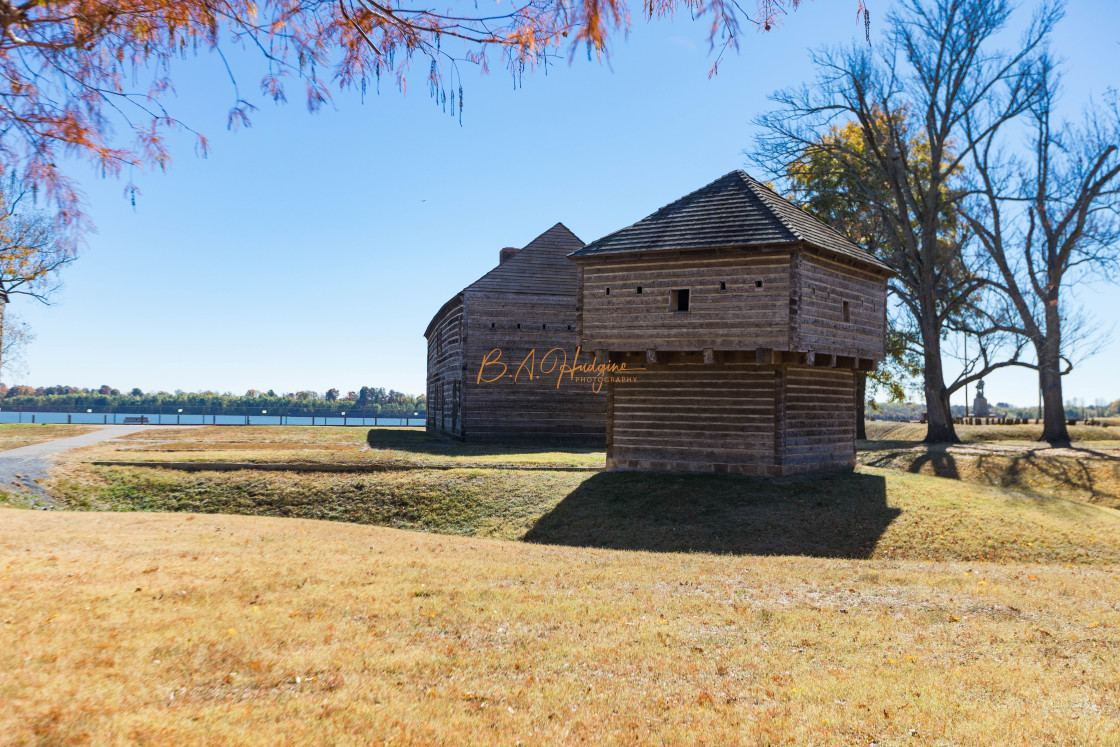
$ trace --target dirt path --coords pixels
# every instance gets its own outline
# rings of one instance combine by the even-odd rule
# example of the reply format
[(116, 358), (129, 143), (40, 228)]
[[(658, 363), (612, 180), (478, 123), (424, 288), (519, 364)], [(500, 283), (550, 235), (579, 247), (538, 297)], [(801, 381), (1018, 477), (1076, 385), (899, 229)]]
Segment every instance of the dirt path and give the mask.
[(45, 480), (52, 465), (52, 455), (144, 430), (170, 427), (150, 425), (110, 425), (101, 427), (97, 431), (67, 438), (58, 439), (0, 452), (0, 490), (19, 493), (45, 501), (49, 497), (38, 481)]

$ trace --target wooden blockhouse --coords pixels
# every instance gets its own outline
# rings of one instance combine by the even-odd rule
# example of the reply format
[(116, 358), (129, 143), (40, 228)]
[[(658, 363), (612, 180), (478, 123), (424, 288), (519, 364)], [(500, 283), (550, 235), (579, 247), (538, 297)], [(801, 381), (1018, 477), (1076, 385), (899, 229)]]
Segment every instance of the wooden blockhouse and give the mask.
[(605, 438), (606, 391), (568, 376), (558, 383), (560, 365), (573, 365), (579, 343), (578, 326), (578, 268), (566, 256), (584, 243), (560, 222), (523, 247), (501, 249), (497, 266), (448, 301), (434, 316), (425, 332), (428, 347), (427, 368), (427, 431), (473, 442), (545, 442), (602, 444)]
[(580, 267), (580, 328), (584, 349), (629, 370), (607, 383), (607, 468), (730, 472), (774, 476), (853, 467), (855, 460), (855, 373), (872, 370), (885, 355), (887, 265), (742, 171), (735, 171), (634, 224), (574, 252), (571, 257)]

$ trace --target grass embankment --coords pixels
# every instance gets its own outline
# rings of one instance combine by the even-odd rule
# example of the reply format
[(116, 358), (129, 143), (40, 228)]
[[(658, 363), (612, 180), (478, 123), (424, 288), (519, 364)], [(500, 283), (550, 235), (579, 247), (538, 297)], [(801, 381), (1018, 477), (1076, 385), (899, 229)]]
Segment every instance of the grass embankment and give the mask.
[(57, 439), (75, 436), (98, 430), (94, 427), (78, 425), (36, 424), (0, 424), (0, 451), (4, 451)]
[(9, 743), (297, 744), (364, 743), (452, 744), (901, 744), (1112, 744), (1120, 740), (1120, 572), (1102, 569), (632, 553), (435, 536), (347, 524), (233, 516), (50, 513), (4, 510), (0, 523), (0, 614), (6, 643), (0, 650), (0, 731)]
[(232, 472), (188, 472), (140, 467), (101, 467), (73, 463), (57, 470), (48, 488), (61, 507), (101, 510), (181, 511), (327, 519), (443, 533), (624, 549), (913, 559), (1098, 564), (1120, 563), (1120, 512), (1065, 500), (1027, 498), (976, 485), (878, 469), (775, 481), (734, 476), (496, 470), (492, 469), (414, 470), (369, 475), (242, 471)]
[(550, 466), (596, 469), (604, 466), (605, 454), (601, 448), (571, 448), (544, 451), (537, 447), (467, 444), (430, 436), (421, 427), (373, 428), (372, 446), (366, 441), (367, 429), (343, 427), (281, 426), (218, 427), (210, 426), (178, 430), (149, 430), (104, 443), (84, 454), (85, 459), (114, 461), (279, 463), (317, 465), (321, 464), (390, 467), (437, 466), (502, 466), (529, 467)]
[(925, 436), (925, 425), (910, 424), (868, 423), (868, 435), (885, 440), (860, 442), (858, 459), (861, 464), (1000, 487), (1035, 497), (1059, 497), (1120, 508), (1120, 441), (1105, 440), (1120, 436), (1120, 428), (1081, 426), (1070, 427), (1074, 448), (1056, 449), (1025, 439), (1041, 434), (1041, 426), (956, 426), (963, 444), (951, 446), (915, 443)]

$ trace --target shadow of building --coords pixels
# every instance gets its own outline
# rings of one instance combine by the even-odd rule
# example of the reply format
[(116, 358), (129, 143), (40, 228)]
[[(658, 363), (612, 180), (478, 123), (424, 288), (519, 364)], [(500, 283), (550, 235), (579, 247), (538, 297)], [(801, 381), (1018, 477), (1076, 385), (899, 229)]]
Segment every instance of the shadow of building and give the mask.
[(888, 504), (884, 477), (850, 472), (772, 480), (730, 475), (622, 472), (607, 472), (590, 477), (533, 526), (523, 539), (534, 543), (662, 552), (703, 552), (745, 555), (797, 555), (837, 558), (868, 558), (886, 529), (901, 511)]

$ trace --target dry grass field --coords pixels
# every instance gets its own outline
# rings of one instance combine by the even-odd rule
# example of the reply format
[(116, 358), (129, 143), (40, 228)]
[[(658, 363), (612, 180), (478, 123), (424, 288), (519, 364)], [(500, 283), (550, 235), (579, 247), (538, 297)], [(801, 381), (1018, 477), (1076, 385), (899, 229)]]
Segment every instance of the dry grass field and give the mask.
[(1120, 439), (1120, 427), (1076, 426), (1070, 428), (1074, 448), (1054, 449), (1036, 440), (1042, 431), (1040, 426), (957, 426), (958, 434), (964, 443), (953, 446), (920, 444), (926, 427), (913, 423), (868, 422), (869, 441), (860, 442), (858, 458), (860, 464), (941, 477), (1000, 487), (1034, 497), (1062, 497), (1120, 509)]
[(0, 613), (6, 645), (0, 650), (0, 734), (11, 744), (666, 744), (992, 744), (1114, 744), (1120, 741), (1120, 568), (940, 563), (612, 551), (431, 535), (334, 522), (184, 514), (30, 512), (0, 508)]
[(0, 424), (0, 451), (8, 450), (62, 438), (80, 435), (97, 429), (95, 427), (76, 425), (28, 424)]
[[(958, 437), (965, 443), (999, 441), (1036, 442), (1041, 437), (1042, 425), (959, 425), (955, 426)], [(914, 422), (876, 421), (866, 421), (866, 430), (869, 441), (920, 441), (926, 436), (926, 425)], [(1111, 419), (1104, 419), (1108, 425), (1096, 426), (1078, 425), (1069, 427), (1070, 439), (1075, 442), (1114, 442), (1120, 446), (1120, 423), (1113, 423)]]
[[(368, 448), (364, 429), (263, 427), (152, 430), (68, 453), (47, 486), (62, 512), (0, 510), (0, 618), (7, 645), (0, 652), (0, 735), (14, 744), (666, 744), (1019, 744), (1120, 744), (1120, 512), (1056, 479), (1074, 500), (1043, 484), (1032, 491), (979, 484), (962, 471), (963, 453), (949, 452), (958, 480), (922, 474), (936, 460), (896, 441), (861, 450), (861, 460), (885, 460), (852, 473), (778, 480), (726, 476), (598, 473), (602, 452), (472, 447), (433, 440), (415, 429), (377, 429)], [(388, 463), (393, 471), (332, 473), (244, 470), (218, 472), (90, 463), (146, 460), (305, 462)], [(1022, 450), (1022, 444), (971, 443), (957, 448)]]
[(91, 447), (82, 454), (84, 459), (120, 461), (278, 463), (302, 465), (339, 464), (393, 468), (416, 466), (551, 466), (601, 468), (606, 457), (602, 449), (567, 448), (562, 451), (545, 451), (532, 447), (463, 444), (432, 437), (417, 427), (380, 427), (373, 430), (373, 449), (367, 441), (367, 429), (350, 427), (298, 426), (203, 426), (173, 430), (147, 430)]

